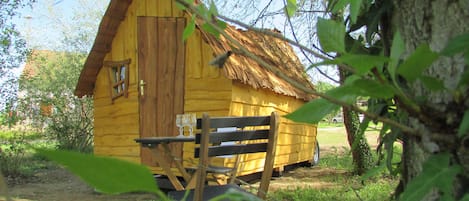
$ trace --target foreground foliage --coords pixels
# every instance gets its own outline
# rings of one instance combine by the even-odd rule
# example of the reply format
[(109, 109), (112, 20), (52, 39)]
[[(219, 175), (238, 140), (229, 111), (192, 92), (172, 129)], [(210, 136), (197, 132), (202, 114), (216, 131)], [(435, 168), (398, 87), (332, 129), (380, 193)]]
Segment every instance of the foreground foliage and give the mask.
[(11, 111), (17, 90), (17, 79), (12, 71), (14, 69), (19, 68), (22, 62), (24, 61), (28, 51), (25, 40), (20, 35), (12, 20), (13, 17), (19, 15), (18, 11), (19, 9), (32, 4), (36, 0), (17, 0), (13, 1), (0, 1), (0, 78), (0, 111)]

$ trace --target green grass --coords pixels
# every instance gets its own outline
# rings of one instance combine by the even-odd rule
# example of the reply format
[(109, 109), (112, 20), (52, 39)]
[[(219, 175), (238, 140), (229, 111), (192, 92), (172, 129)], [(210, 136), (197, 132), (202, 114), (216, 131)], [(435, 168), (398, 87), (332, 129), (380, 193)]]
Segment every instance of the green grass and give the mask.
[[(383, 166), (369, 173), (371, 176), (366, 178), (352, 174), (353, 169), (351, 153), (346, 138), (345, 128), (336, 127), (324, 127), (318, 130), (318, 138), (320, 145), (329, 146), (328, 154), (322, 155), (318, 167), (323, 168), (332, 169), (335, 174), (330, 174), (318, 176), (317, 180), (328, 183), (333, 183), (332, 187), (316, 188), (307, 188), (285, 189), (269, 193), (269, 200), (274, 201), (301, 201), (305, 200), (324, 201), (346, 201), (375, 200), (379, 201), (386, 200), (392, 200), (392, 195), (398, 183), (398, 177), (390, 175), (389, 171)], [(366, 134), (369, 139), (373, 139), (379, 135), (379, 131), (373, 127), (367, 129)], [(398, 161), (402, 152), (401, 146), (395, 143), (395, 148), (394, 163)], [(375, 162), (377, 159), (377, 154), (373, 150), (373, 155)], [(376, 128), (380, 128), (379, 124)]]
[(14, 177), (28, 177), (33, 175), (36, 170), (47, 168), (50, 165), (41, 157), (36, 155), (35, 148), (55, 148), (55, 143), (47, 139), (39, 133), (34, 132), (7, 130), (2, 130), (0, 133), (0, 169), (4, 176)]
[[(357, 182), (352, 182), (343, 180), (339, 180), (336, 182), (346, 182), (345, 185), (334, 188), (319, 189), (305, 188), (300, 188), (292, 190), (285, 190), (277, 191), (270, 195), (269, 200), (284, 201), (307, 201), (311, 200), (318, 201), (328, 201), (332, 200), (343, 201), (374, 200), (379, 201), (388, 200), (392, 200), (391, 197), (394, 189), (396, 185), (396, 181), (384, 178), (371, 183), (363, 185)], [(347, 179), (353, 179), (352, 177)]]
[(269, 194), (269, 200), (274, 201), (304, 201), (308, 200), (321, 201), (328, 201), (332, 200), (343, 201), (376, 200), (391, 200), (392, 195), (397, 185), (398, 181), (397, 177), (391, 176), (384, 170), (365, 180), (362, 180), (362, 176), (352, 175), (352, 160), (350, 152), (342, 150), (338, 150), (335, 154), (326, 155), (321, 160), (319, 167), (338, 170), (336, 174), (331, 174), (320, 176), (317, 179), (323, 182), (334, 183), (333, 187), (326, 187), (317, 189), (313, 188), (298, 188), (294, 189), (278, 190)]
[[(320, 144), (320, 146), (330, 146), (343, 147), (341, 146), (349, 147), (348, 143), (347, 138), (345, 127), (344, 128), (343, 124), (338, 124), (341, 126), (328, 126), (330, 127), (325, 126), (321, 127), (321, 125), (318, 129), (318, 132), (317, 139)], [(377, 138), (378, 138), (381, 126), (379, 124), (378, 126), (374, 126), (368, 127), (368, 128), (365, 132), (365, 134), (368, 139), (369, 144), (372, 145), (376, 146), (377, 144)]]
[(353, 170), (351, 153), (350, 153), (349, 149), (346, 149), (340, 148), (336, 150), (335, 149), (335, 154), (331, 154), (327, 155), (321, 157), (320, 162), (318, 165), (320, 167), (326, 168), (341, 169), (351, 171)]
[(43, 136), (40, 134), (42, 133), (29, 131), (28, 132), (24, 131), (6, 130), (0, 130), (0, 140), (4, 140), (15, 139), (21, 138), (25, 140), (34, 140), (41, 139)]
[(338, 127), (342, 127), (344, 126), (343, 123), (335, 123), (324, 121), (322, 121), (318, 123), (318, 128), (323, 128)]

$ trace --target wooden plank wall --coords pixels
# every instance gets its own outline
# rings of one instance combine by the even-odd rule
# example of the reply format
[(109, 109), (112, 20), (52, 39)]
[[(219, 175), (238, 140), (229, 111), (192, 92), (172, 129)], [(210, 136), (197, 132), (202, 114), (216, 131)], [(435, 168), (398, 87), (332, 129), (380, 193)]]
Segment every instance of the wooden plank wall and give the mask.
[(129, 7), (125, 18), (121, 23), (112, 44), (112, 50), (105, 56), (105, 61), (117, 61), (131, 58), (129, 76), (129, 93), (128, 98), (123, 97), (117, 98), (112, 104), (107, 73), (107, 69), (102, 68), (97, 78), (94, 96), (95, 117), (94, 124), (94, 153), (98, 155), (111, 156), (130, 161), (140, 163), (140, 149), (138, 144), (134, 142), (134, 139), (139, 137), (138, 89), (137, 83), (138, 79), (137, 67), (138, 65), (137, 50), (137, 16), (160, 16), (169, 17), (174, 16), (178, 17), (183, 16), (183, 12), (178, 9), (173, 0), (135, 0)]
[[(294, 110), (304, 104), (303, 100), (298, 100), (292, 97), (280, 95), (268, 90), (261, 89), (257, 90), (236, 81), (233, 88), (233, 100), (231, 106), (230, 115), (237, 116), (246, 116), (269, 115), (272, 111), (276, 111), (282, 116)], [(297, 123), (291, 121), (281, 116), (279, 128), (279, 136), (274, 167), (278, 168), (282, 168), (287, 165), (312, 160), (316, 139), (316, 126)], [(242, 158), (243, 163), (241, 165), (240, 174), (244, 175), (260, 171), (259, 167), (263, 167), (265, 154), (249, 154)], [(232, 163), (232, 160), (226, 160), (225, 163)]]
[[(192, 36), (190, 36), (186, 42), (186, 67), (184, 107), (185, 113), (195, 113), (199, 119), (205, 111), (212, 116), (225, 116), (229, 115), (232, 95), (232, 81), (223, 76), (223, 70), (217, 68), (207, 64), (214, 58), (214, 54), (209, 45), (204, 42), (200, 31), (196, 30)], [(194, 143), (184, 143), (183, 152), (183, 163), (185, 167), (193, 167), (198, 164), (198, 160), (193, 158), (195, 145)]]

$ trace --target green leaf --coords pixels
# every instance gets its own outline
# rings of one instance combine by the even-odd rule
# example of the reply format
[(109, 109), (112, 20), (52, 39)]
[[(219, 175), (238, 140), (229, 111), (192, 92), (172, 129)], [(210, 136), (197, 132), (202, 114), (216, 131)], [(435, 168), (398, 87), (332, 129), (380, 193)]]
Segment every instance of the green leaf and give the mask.
[(344, 9), (347, 4), (348, 4), (350, 0), (339, 0), (333, 5), (332, 12), (332, 13), (336, 14), (339, 11)]
[(362, 175), (361, 178), (362, 181), (366, 180), (372, 177), (378, 176), (386, 169), (386, 165), (384, 163), (376, 167), (374, 167), (366, 171), (365, 174)]
[(253, 194), (244, 192), (236, 189), (234, 188), (230, 188), (223, 194), (219, 196), (217, 196), (212, 199), (209, 200), (212, 201), (222, 201), (226, 200), (235, 201), (261, 201), (263, 200)]
[(353, 74), (349, 76), (348, 76), (344, 82), (343, 85), (352, 85), (354, 81), (355, 82), (357, 80), (362, 79), (362, 77), (354, 74)]
[(466, 53), (465, 51), (464, 58), (467, 66), (468, 65), (469, 67), (469, 51), (467, 51)]
[(369, 72), (373, 67), (375, 67), (382, 66), (385, 62), (389, 61), (389, 58), (381, 56), (368, 55), (364, 54), (345, 54), (336, 59), (338, 60), (342, 63), (344, 63), (354, 68), (355, 69), (357, 74), (362, 75)]
[(394, 91), (392, 87), (388, 85), (377, 82), (379, 81), (364, 79), (359, 79), (354, 81), (354, 82), (350, 84), (350, 88), (351, 92), (352, 92), (359, 96), (365, 96), (375, 98), (390, 98), (394, 96), (395, 95)]
[(464, 71), (460, 78), (459, 82), (457, 86), (457, 87), (461, 87), (469, 84), (469, 71), (467, 70), (465, 71)]
[(453, 183), (455, 176), (461, 171), (461, 167), (456, 165), (451, 166), (449, 163), (450, 159), (450, 155), (446, 153), (441, 154), (433, 155), (429, 157), (427, 161), (422, 165), (423, 169), (422, 172), (409, 182), (405, 190), (401, 195), (399, 200), (403, 201), (407, 201), (422, 200), (423, 197), (429, 193), (430, 190), (437, 188), (442, 192), (443, 199), (447, 198), (452, 195)]
[(390, 60), (388, 68), (390, 74), (393, 80), (395, 80), (397, 66), (399, 62), (401, 56), (405, 50), (404, 42), (401, 37), (400, 32), (396, 32), (394, 35), (394, 36), (391, 48), (390, 56)]
[(431, 50), (429, 46), (427, 44), (423, 44), (416, 48), (416, 50), (398, 67), (397, 72), (397, 73), (401, 75), (409, 81), (414, 81), (422, 75), (423, 71), (429, 67), (438, 57), (439, 55)]
[(387, 168), (392, 175), (395, 175), (400, 171), (393, 167), (394, 149), (394, 142), (396, 142), (398, 135), (398, 133), (396, 132), (392, 132), (390, 133), (383, 136), (385, 137), (382, 138), (386, 152), (386, 163), (385, 163)]
[(451, 56), (461, 52), (465, 52), (469, 51), (469, 33), (466, 33), (455, 37), (451, 39), (450, 40), (447, 45), (441, 52), (441, 54), (447, 56)]
[(178, 2), (176, 0), (176, 7), (180, 10), (186, 10), (186, 7)]
[(469, 201), (469, 193), (466, 193), (462, 199), (459, 201)]
[(421, 76), (419, 79), (424, 85), (425, 86), (429, 89), (433, 91), (440, 91), (445, 89), (444, 82), (436, 78), (427, 76)]
[(362, 3), (362, 0), (351, 0), (350, 3), (350, 15), (352, 24), (356, 23), (357, 19), (357, 17), (359, 14)]
[(210, 3), (209, 12), (212, 16), (218, 16), (218, 11), (216, 6), (214, 2), (215, 1), (211, 1)]
[(315, 124), (319, 122), (327, 115), (339, 109), (339, 106), (332, 103), (324, 99), (320, 98), (319, 98), (305, 104), (301, 107), (295, 111), (291, 113), (286, 115), (285, 117), (291, 120), (298, 122)]
[(221, 37), (220, 36), (220, 32), (218, 32), (215, 28), (215, 27), (208, 23), (204, 23), (201, 28), (205, 31), (213, 35), (217, 38)]
[[(182, 4), (176, 1), (176, 5), (178, 9), (182, 10), (186, 10), (186, 7)], [(185, 2), (186, 3), (191, 5), (194, 3), (190, 0), (184, 0)]]
[[(292, 113), (286, 115), (285, 117), (296, 122), (309, 123), (315, 124), (322, 120), (325, 116), (337, 110), (341, 107), (322, 98), (318, 98), (305, 104)], [(351, 89), (347, 86), (340, 86), (327, 92), (326, 95), (336, 99), (350, 104), (354, 102), (357, 96), (351, 93), (350, 94)]]
[(319, 40), (320, 43), (324, 51), (329, 52), (333, 52), (344, 53), (345, 51), (345, 26), (341, 23), (337, 22), (333, 20), (328, 20), (323, 18), (319, 18), (317, 24), (317, 32)]
[(211, 19), (212, 18), (211, 13), (207, 7), (206, 8), (205, 4), (198, 4), (196, 8), (199, 14), (201, 14), (203, 17)]
[[(383, 17), (387, 17), (387, 13), (392, 12), (393, 8), (394, 8), (393, 1), (383, 1), (378, 4), (374, 3), (370, 3), (373, 1), (365, 1), (365, 3), (370, 4), (374, 4), (366, 11), (366, 15), (360, 15), (360, 17), (358, 20), (357, 24), (362, 24), (366, 25), (366, 31), (365, 35), (366, 41), (370, 44), (371, 44), (375, 43), (376, 37), (372, 36), (379, 35), (380, 29), (380, 25), (382, 21)], [(354, 25), (354, 30), (355, 30), (359, 27), (355, 26)]]
[(458, 129), (458, 137), (460, 137), (462, 138), (463, 136), (468, 134), (469, 130), (469, 110), (466, 110), (464, 114), (463, 118)]
[(107, 157), (101, 157), (88, 154), (84, 154), (76, 152), (38, 149), (39, 154), (64, 166), (73, 173), (77, 175), (87, 183), (103, 193), (114, 194), (132, 192), (149, 192), (161, 194), (161, 192), (156, 185), (155, 181), (152, 174), (149, 169), (142, 165)]
[(296, 13), (297, 9), (297, 1), (295, 0), (287, 0), (287, 4), (285, 8), (286, 12), (288, 17), (291, 17)]
[(227, 28), (227, 26), (228, 26), (226, 22), (219, 20), (217, 20), (217, 26), (222, 29), (223, 29), (223, 30)]
[(325, 60), (321, 62), (312, 64), (306, 69), (308, 71), (312, 69), (313, 68), (320, 66), (335, 65), (342, 63), (339, 60), (335, 59), (331, 60)]
[(195, 24), (195, 17), (191, 17), (193, 18), (189, 21), (189, 23), (185, 28), (183, 31), (183, 41), (186, 41), (195, 30), (196, 25)]

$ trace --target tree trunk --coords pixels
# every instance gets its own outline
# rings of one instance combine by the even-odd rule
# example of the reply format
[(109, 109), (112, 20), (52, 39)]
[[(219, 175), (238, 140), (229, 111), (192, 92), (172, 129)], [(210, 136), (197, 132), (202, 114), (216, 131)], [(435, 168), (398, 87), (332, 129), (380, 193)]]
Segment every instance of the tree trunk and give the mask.
[(359, 129), (360, 124), (358, 115), (357, 113), (346, 108), (343, 108), (343, 116), (344, 122), (346, 129), (348, 142), (351, 149), (355, 171), (357, 174), (361, 175), (371, 168), (373, 164), (373, 160), (370, 147), (365, 136), (360, 134)]
[[(405, 44), (406, 52), (405, 58), (422, 43), (429, 44), (431, 49), (436, 52), (441, 51), (446, 45), (449, 39), (469, 31), (469, 1), (465, 0), (394, 0), (395, 7), (393, 17), (395, 29), (400, 31)], [(454, 96), (451, 92), (459, 81), (463, 71), (467, 70), (462, 55), (451, 57), (441, 57), (423, 74), (442, 80), (448, 90), (436, 92), (427, 90), (418, 82), (410, 83), (409, 94), (413, 95), (413, 100), (422, 100), (419, 104), (422, 110), (423, 116), (409, 113), (409, 118), (405, 123), (423, 133), (432, 133), (450, 139), (457, 139), (457, 131), (464, 112), (469, 107), (468, 88), (464, 89), (460, 98)], [(469, 140), (465, 138), (452, 144), (438, 141), (428, 135), (421, 137), (412, 137), (404, 134), (402, 184), (404, 188), (412, 179), (422, 171), (422, 164), (430, 155), (440, 152), (452, 153), (451, 161), (460, 165), (469, 164), (466, 153), (469, 148)], [(458, 175), (454, 183), (455, 198), (459, 200), (468, 190), (467, 184), (468, 180), (466, 166), (464, 175)], [(440, 194), (436, 191), (428, 194), (425, 200), (440, 200)], [(425, 120), (425, 116), (433, 121)]]
[[(361, 175), (371, 168), (373, 164), (373, 160), (370, 147), (365, 136), (360, 134), (360, 123), (359, 118), (357, 112), (351, 110), (345, 107), (342, 108), (343, 115), (343, 119), (346, 130), (348, 142), (351, 149), (354, 166), (354, 169), (357, 174)], [(341, 84), (345, 81), (347, 75), (346, 71), (339, 69)]]

